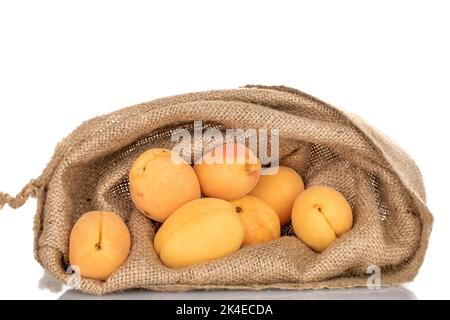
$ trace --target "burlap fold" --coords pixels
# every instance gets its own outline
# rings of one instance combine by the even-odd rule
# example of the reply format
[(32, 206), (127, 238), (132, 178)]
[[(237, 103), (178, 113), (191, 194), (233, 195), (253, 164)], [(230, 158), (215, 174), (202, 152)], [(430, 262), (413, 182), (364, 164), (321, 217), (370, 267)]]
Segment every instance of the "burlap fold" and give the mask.
[[(30, 182), (16, 198), (0, 192), (0, 207), (7, 203), (14, 207), (21, 206), (29, 195), (37, 197), (38, 204), (34, 227), (36, 259), (57, 279), (74, 284), (81, 291), (94, 294), (101, 294), (135, 288), (170, 291), (196, 289), (252, 289), (275, 288), (292, 289), (354, 287), (366, 285), (368, 267), (374, 265), (381, 269), (381, 285), (387, 286), (408, 282), (415, 277), (424, 258), (432, 225), (432, 217), (425, 203), (425, 192), (420, 172), (409, 156), (390, 140), (356, 116), (346, 114), (319, 100), (294, 89), (283, 87), (248, 86), (243, 88), (184, 94), (137, 105), (86, 121), (58, 145), (49, 164), (40, 177)], [(170, 133), (180, 126), (191, 130), (193, 120), (202, 120), (206, 126), (220, 128), (275, 128), (280, 130), (280, 162), (298, 170), (303, 176), (306, 186), (324, 184), (335, 188), (344, 194), (351, 204), (354, 212), (354, 227), (321, 254), (315, 253), (293, 235), (288, 225), (281, 239), (259, 245), (246, 247), (229, 256), (211, 262), (182, 269), (170, 269), (161, 264), (152, 246), (156, 225), (135, 210), (129, 196), (127, 174), (134, 159), (143, 151), (152, 147), (171, 147)], [(79, 216), (88, 210), (110, 210), (119, 213), (129, 226), (132, 237), (131, 253), (126, 263), (104, 282), (85, 279), (76, 279), (68, 273), (68, 241), (71, 228)]]

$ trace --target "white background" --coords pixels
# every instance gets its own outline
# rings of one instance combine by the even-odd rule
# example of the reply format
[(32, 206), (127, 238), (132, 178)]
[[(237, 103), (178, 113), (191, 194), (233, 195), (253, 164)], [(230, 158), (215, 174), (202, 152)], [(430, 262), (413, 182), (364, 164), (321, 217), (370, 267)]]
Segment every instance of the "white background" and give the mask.
[[(450, 223), (449, 198), (449, 155), (450, 61), (450, 9), (447, 1), (274, 1), (157, 1), (0, 1), (0, 190), (15, 193), (31, 178), (38, 176), (52, 154), (54, 146), (84, 120), (130, 105), (173, 94), (213, 89), (233, 88), (247, 84), (281, 84), (298, 88), (346, 110), (359, 114), (395, 140), (407, 150), (421, 168), (426, 184), (429, 206), (436, 218), (426, 259), (417, 279), (407, 287), (419, 298), (449, 298), (449, 233)], [(57, 298), (56, 294), (36, 288), (43, 271), (32, 257), (32, 221), (36, 204), (33, 199), (16, 212), (7, 207), (0, 212), (0, 298)]]

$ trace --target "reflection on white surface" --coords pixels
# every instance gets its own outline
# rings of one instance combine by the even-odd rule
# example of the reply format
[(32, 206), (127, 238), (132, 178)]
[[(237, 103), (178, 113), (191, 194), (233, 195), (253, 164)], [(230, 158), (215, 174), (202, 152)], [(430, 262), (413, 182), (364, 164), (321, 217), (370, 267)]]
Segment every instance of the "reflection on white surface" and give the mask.
[(62, 300), (78, 300), (82, 299), (97, 300), (107, 299), (108, 300), (207, 300), (287, 300), (385, 300), (413, 300), (417, 299), (413, 292), (402, 286), (397, 287), (376, 289), (358, 288), (338, 289), (304, 290), (305, 291), (282, 290), (244, 291), (200, 291), (178, 292), (156, 292), (152, 291), (136, 290), (119, 293), (100, 296), (95, 296), (84, 294), (72, 289), (67, 291), (59, 297)]

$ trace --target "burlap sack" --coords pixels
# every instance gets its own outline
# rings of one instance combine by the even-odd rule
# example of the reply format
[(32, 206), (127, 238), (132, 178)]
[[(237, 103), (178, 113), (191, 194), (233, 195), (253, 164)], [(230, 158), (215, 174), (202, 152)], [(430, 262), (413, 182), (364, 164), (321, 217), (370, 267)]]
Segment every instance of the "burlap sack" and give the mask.
[[(36, 260), (57, 279), (68, 283), (74, 277), (67, 273), (69, 232), (80, 214), (90, 210), (110, 210), (119, 213), (129, 226), (132, 237), (132, 249), (127, 262), (105, 282), (83, 279), (76, 283), (78, 289), (86, 293), (101, 294), (133, 288), (170, 291), (196, 289), (253, 289), (274, 288), (293, 289), (350, 287), (367, 285), (367, 267), (374, 265), (381, 267), (381, 285), (385, 286), (408, 282), (414, 278), (424, 258), (432, 225), (432, 217), (425, 204), (425, 192), (420, 172), (412, 160), (398, 146), (357, 117), (343, 113), (333, 107), (297, 90), (284, 87), (248, 86), (244, 88), (186, 94), (157, 100), (123, 109), (85, 122), (58, 145), (49, 164), (40, 177), (30, 182), (16, 197), (0, 193), (0, 208), (6, 203), (13, 207), (21, 206), (30, 195), (37, 198), (38, 203), (34, 226)], [(315, 253), (294, 236), (288, 225), (283, 231), (285, 235), (279, 240), (255, 246), (246, 247), (226, 257), (207, 263), (182, 269), (170, 269), (161, 264), (151, 244), (157, 227), (151, 220), (136, 211), (129, 197), (127, 174), (132, 162), (142, 151), (155, 146), (170, 147), (170, 132), (182, 126), (190, 129), (193, 120), (203, 120), (209, 127), (228, 128), (276, 128), (280, 130), (281, 163), (294, 167), (303, 175), (306, 186), (321, 184), (332, 186), (344, 194), (351, 204), (354, 212), (354, 227), (321, 254)]]

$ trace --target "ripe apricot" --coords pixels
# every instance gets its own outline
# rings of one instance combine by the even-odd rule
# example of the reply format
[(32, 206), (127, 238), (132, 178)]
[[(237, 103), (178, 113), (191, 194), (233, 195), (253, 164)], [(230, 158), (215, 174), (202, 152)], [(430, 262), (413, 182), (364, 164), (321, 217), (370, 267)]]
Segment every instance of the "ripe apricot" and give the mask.
[(340, 236), (352, 228), (353, 218), (351, 207), (343, 195), (337, 191), (329, 187), (323, 186), (314, 186), (307, 189), (299, 195), (295, 201), (292, 212), (292, 222), (295, 233), (302, 241), (317, 252), (321, 252), (325, 249)]
[(281, 226), (289, 222), (291, 218), (292, 207), (296, 198), (304, 189), (304, 184), (302, 178), (294, 169), (284, 166), (280, 166), (275, 174), (269, 175), (261, 175), (258, 183), (254, 189), (249, 193), (252, 195), (262, 200), (275, 210), (275, 211), (279, 215)]
[(92, 211), (82, 215), (75, 224), (70, 234), (69, 251), (69, 260), (71, 265), (78, 267), (82, 277), (100, 280), (105, 280), (120, 266), (124, 263), (129, 254), (131, 241), (129, 231), (126, 225), (119, 216), (112, 212), (100, 211)]
[(165, 221), (169, 215), (182, 205), (190, 201), (201, 197), (200, 185), (192, 167), (180, 158), (174, 159), (170, 150), (154, 148), (147, 151), (140, 155), (133, 164), (129, 174), (130, 193), (132, 199), (138, 210), (154, 220), (161, 222)]
[(266, 242), (280, 238), (280, 221), (276, 212), (267, 204), (263, 201), (253, 196), (248, 195), (239, 199), (231, 201), (243, 224), (245, 230), (245, 234), (242, 246)]
[(179, 208), (166, 220), (158, 231), (155, 236), (154, 243), (155, 250), (161, 260), (166, 266), (174, 268), (187, 266), (207, 261), (227, 255), (239, 249), (242, 243), (244, 236), (244, 228), (232, 204), (223, 200), (212, 198), (202, 198), (185, 204)]
[(194, 169), (198, 177), (202, 192), (205, 196), (229, 200), (233, 200), (241, 197), (249, 193), (255, 186), (259, 180), (261, 168), (261, 164), (253, 152), (244, 145), (238, 144), (225, 144), (212, 150), (203, 157), (201, 163), (194, 164)]

